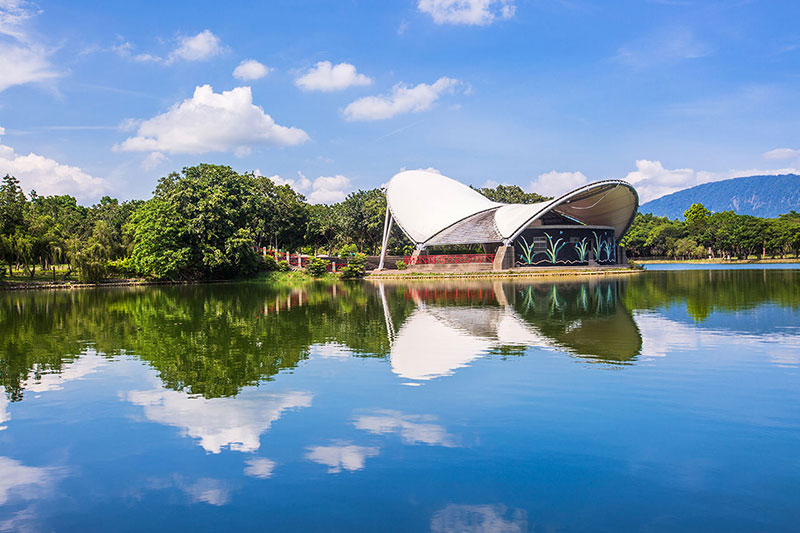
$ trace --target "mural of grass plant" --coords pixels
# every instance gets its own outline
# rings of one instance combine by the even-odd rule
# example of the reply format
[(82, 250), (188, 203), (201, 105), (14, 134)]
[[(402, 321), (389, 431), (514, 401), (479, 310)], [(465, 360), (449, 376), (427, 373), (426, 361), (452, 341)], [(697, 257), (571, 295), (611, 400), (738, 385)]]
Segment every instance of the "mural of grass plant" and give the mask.
[(520, 244), (522, 251), (521, 257), (523, 260), (524, 264), (529, 265), (533, 263), (533, 259), (535, 254), (533, 252), (533, 244), (528, 244), (524, 237), (520, 237), (520, 238), (524, 244)]
[(552, 237), (546, 232), (544, 233), (548, 240), (548, 245), (547, 249), (543, 252), (538, 252), (545, 254), (550, 262), (554, 264), (557, 262), (558, 254), (562, 248), (566, 245), (562, 238), (557, 239), (554, 244)]
[(589, 244), (584, 237), (582, 240), (574, 245), (578, 258), (580, 262), (585, 262), (588, 254), (589, 248)]
[(600, 261), (600, 254), (602, 251), (602, 247), (600, 239), (594, 230), (592, 233), (594, 236), (594, 240), (592, 243), (592, 247), (591, 249), (593, 253), (595, 261)]

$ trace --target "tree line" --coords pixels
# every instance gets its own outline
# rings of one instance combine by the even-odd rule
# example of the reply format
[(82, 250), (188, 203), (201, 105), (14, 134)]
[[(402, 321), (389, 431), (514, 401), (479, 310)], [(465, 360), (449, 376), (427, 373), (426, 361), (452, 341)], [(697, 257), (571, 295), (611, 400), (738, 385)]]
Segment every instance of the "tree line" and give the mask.
[[(83, 281), (95, 281), (114, 275), (190, 280), (231, 278), (274, 267), (274, 262), (266, 261), (257, 251), (263, 248), (307, 254), (350, 255), (356, 252), (377, 254), (381, 244), (386, 206), (385, 196), (379, 188), (352, 192), (341, 202), (330, 205), (307, 203), (305, 198), (287, 185), (277, 185), (269, 178), (251, 173), (240, 174), (227, 166), (201, 164), (161, 177), (151, 199), (122, 202), (107, 196), (91, 207), (80, 206), (74, 197), (67, 195), (40, 196), (33, 190), (26, 195), (15, 176), (5, 175), (0, 186), (0, 276), (13, 268), (33, 278), (35, 273), (57, 264), (70, 266), (61, 278), (74, 275)], [(478, 190), (495, 201), (530, 202), (545, 200), (541, 196), (524, 192), (519, 186), (502, 186)], [(396, 255), (411, 254), (412, 243), (396, 229), (389, 240), (390, 252)]]
[(685, 212), (683, 221), (647, 214), (638, 213), (625, 237), (621, 241), (629, 257), (668, 257), (678, 259), (718, 258), (729, 259), (745, 259), (751, 256), (781, 258), (791, 255), (797, 257), (800, 250), (800, 213), (793, 211), (775, 218), (763, 218), (726, 211), (712, 214), (702, 203), (694, 203)]
[[(331, 205), (307, 203), (305, 198), (287, 185), (278, 185), (269, 178), (251, 173), (238, 173), (228, 166), (201, 164), (161, 177), (151, 199), (122, 201), (106, 196), (90, 207), (82, 206), (70, 195), (39, 196), (35, 191), (24, 192), (16, 178), (7, 174), (0, 185), (0, 279), (13, 269), (32, 277), (54, 265), (69, 265), (60, 275), (63, 279), (73, 275), (83, 281), (95, 281), (111, 276), (136, 276), (180, 280), (233, 278), (276, 267), (275, 261), (267, 260), (257, 251), (264, 248), (313, 255), (377, 254), (380, 249), (387, 199), (379, 188), (352, 192), (342, 201)], [(699, 203), (686, 210), (685, 222), (647, 214), (638, 214), (622, 243), (630, 257), (667, 256), (675, 258), (773, 256), (797, 255), (800, 248), (800, 214), (793, 211), (773, 220), (726, 212), (712, 214)], [(493, 201), (511, 203), (535, 203), (549, 199), (516, 186), (500, 186), (476, 189)], [(409, 255), (414, 247), (397, 227), (390, 237), (389, 248), (391, 255)]]

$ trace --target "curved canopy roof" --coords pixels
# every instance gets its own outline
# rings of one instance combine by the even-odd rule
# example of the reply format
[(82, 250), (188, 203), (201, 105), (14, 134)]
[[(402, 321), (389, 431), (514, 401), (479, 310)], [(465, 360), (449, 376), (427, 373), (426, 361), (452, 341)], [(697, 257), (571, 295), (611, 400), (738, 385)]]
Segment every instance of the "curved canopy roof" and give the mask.
[(514, 239), (531, 223), (551, 211), (561, 214), (586, 225), (609, 226), (614, 228), (617, 240), (624, 235), (633, 219), (638, 205), (638, 196), (631, 184), (618, 180), (600, 181), (578, 188), (552, 200), (534, 204), (504, 204), (491, 201), (477, 191), (457, 181), (432, 171), (414, 170), (397, 173), (386, 185), (387, 202), (394, 220), (415, 243), (420, 245), (465, 244), (510, 241)]

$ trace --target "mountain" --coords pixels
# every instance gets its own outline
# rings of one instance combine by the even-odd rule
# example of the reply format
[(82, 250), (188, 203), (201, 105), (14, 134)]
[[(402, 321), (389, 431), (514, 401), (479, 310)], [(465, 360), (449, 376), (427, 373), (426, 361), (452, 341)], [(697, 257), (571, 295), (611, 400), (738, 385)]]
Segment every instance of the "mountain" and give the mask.
[(682, 219), (684, 211), (693, 203), (700, 202), (712, 212), (731, 210), (737, 213), (769, 218), (775, 217), (793, 210), (800, 212), (800, 176), (793, 174), (785, 175), (766, 175), (736, 178), (704, 184), (682, 190), (642, 204), (638, 210), (643, 213), (652, 213), (656, 215)]

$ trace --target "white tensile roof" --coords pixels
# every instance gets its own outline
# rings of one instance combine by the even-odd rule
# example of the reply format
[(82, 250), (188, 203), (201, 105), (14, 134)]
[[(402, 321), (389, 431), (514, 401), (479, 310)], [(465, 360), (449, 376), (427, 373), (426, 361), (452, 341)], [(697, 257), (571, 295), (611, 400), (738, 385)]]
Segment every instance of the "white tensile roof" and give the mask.
[(618, 180), (605, 180), (586, 185), (549, 201), (533, 204), (504, 204), (491, 201), (477, 191), (457, 181), (432, 171), (414, 170), (397, 173), (386, 185), (387, 202), (393, 219), (416, 244), (422, 245), (479, 243), (509, 241), (515, 239), (528, 225), (548, 212), (553, 211), (587, 225), (613, 227), (618, 240), (623, 236), (632, 221), (638, 206), (638, 196), (631, 184)]

